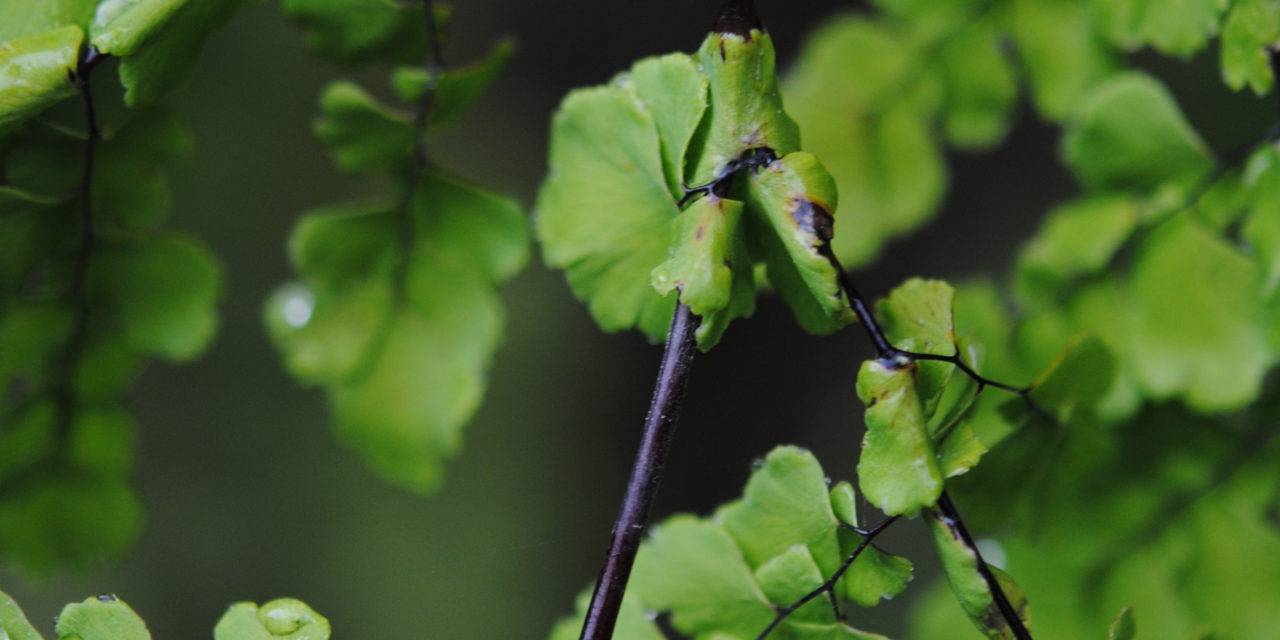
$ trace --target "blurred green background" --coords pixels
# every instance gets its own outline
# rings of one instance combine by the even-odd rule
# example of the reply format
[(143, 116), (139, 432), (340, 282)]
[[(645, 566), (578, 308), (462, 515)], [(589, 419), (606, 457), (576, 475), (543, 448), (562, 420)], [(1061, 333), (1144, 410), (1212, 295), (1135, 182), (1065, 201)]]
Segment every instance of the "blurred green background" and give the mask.
[[(648, 402), (661, 350), (636, 334), (602, 335), (560, 277), (536, 261), (502, 294), (508, 306), (508, 338), (495, 363), (491, 388), (440, 493), (426, 500), (381, 483), (331, 437), (322, 394), (300, 388), (284, 374), (260, 324), (262, 300), (291, 275), (282, 246), (297, 215), (311, 207), (377, 191), (386, 185), (340, 175), (311, 131), (319, 89), (330, 80), (353, 73), (310, 58), (273, 1), (244, 9), (212, 39), (173, 106), (195, 133), (197, 151), (173, 174), (174, 226), (201, 235), (222, 258), (227, 278), (220, 337), (201, 361), (188, 366), (151, 365), (130, 396), (141, 425), (136, 480), (149, 515), (144, 535), (129, 556), (92, 574), (36, 582), (0, 571), (0, 587), (16, 598), (42, 629), (65, 602), (101, 592), (117, 592), (147, 619), (156, 638), (203, 638), (229, 602), (291, 595), (305, 600), (332, 620), (339, 638), (541, 638), (598, 570)], [(683, 510), (704, 513), (740, 491), (752, 462), (780, 442), (813, 448), (832, 477), (852, 479), (862, 429), (853, 376), (870, 349), (857, 329), (822, 340), (803, 335), (777, 300), (767, 299), (751, 320), (734, 324), (717, 350), (697, 361), (655, 518)], [(516, 35), (521, 51), (496, 88), (454, 132), (430, 147), (437, 162), (530, 204), (543, 174), (549, 116), (567, 89), (604, 81), (640, 56), (695, 48), (714, 17), (719, 2), (640, 1), (540, 3), (476, 0), (457, 4), (446, 64), (474, 61), (502, 34)], [(1073, 192), (1071, 180), (1057, 163), (1056, 133), (1025, 109), (1006, 144), (992, 154), (952, 156), (952, 185), (935, 224), (892, 247), (875, 267), (855, 275), (863, 292), (878, 297), (910, 274), (953, 279), (1005, 270), (1048, 206)], [(1216, 47), (1194, 60), (1134, 59), (1167, 81), (1195, 126), (1218, 152), (1235, 149), (1268, 128), (1271, 105), (1250, 95), (1233, 95), (1218, 82)], [(860, 10), (857, 3), (765, 0), (760, 8), (785, 69), (807, 31), (836, 10)], [(937, 575), (922, 525), (896, 527), (884, 546), (917, 559), (917, 587)], [(908, 596), (852, 620), (857, 625), (892, 634), (900, 630)], [(355, 77), (377, 92), (385, 92), (385, 74), (365, 71)]]

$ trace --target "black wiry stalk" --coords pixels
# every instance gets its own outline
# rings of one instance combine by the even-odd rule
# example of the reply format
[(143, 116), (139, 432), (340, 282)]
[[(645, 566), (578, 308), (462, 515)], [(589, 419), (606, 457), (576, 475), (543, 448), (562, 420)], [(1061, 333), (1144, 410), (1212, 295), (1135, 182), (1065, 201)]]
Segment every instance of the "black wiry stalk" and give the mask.
[(765, 629), (757, 636), (757, 640), (763, 640), (773, 631), (789, 616), (801, 607), (820, 595), (826, 593), (836, 607), (836, 615), (838, 619), (841, 613), (835, 602), (835, 586), (856, 560), (872, 543), (874, 539), (895, 522), (899, 520), (901, 516), (891, 516), (868, 530), (864, 530), (849, 526), (845, 527), (861, 535), (863, 539), (832, 576), (816, 588), (786, 607), (779, 607), (775, 617)]
[(91, 73), (107, 56), (88, 46), (79, 58), (76, 70), (69, 72), (69, 78), (81, 99), (85, 114), (86, 134), (81, 179), (75, 193), (80, 202), (79, 220), (80, 224), (80, 237), (74, 254), (71, 278), (66, 295), (74, 306), (71, 336), (61, 355), (59, 382), (53, 392), (57, 407), (56, 429), (59, 440), (69, 436), (76, 403), (74, 384), (75, 371), (87, 345), (89, 328), (89, 306), (84, 290), (96, 237), (93, 211), (92, 182), (97, 145), (102, 136), (98, 125), (90, 80)]
[[(866, 332), (873, 343), (880, 358), (942, 361), (950, 363), (978, 383), (978, 390), (990, 386), (1017, 394), (1030, 411), (1057, 427), (1058, 423), (1054, 416), (1038, 405), (1030, 395), (1031, 387), (1017, 387), (989, 379), (981, 375), (963, 361), (958, 351), (949, 356), (908, 352), (892, 346), (883, 329), (874, 316), (869, 305), (854, 285), (851, 277), (843, 268), (834, 254), (827, 250), (825, 255), (836, 270), (840, 285)], [(1031, 636), (1012, 607), (1007, 596), (979, 553), (962, 520), (947, 494), (943, 491), (937, 505), (950, 521), (949, 525), (960, 535), (967, 546), (974, 551), (979, 572), (983, 577), (995, 603), (1018, 640), (1031, 640)], [(781, 618), (791, 613), (792, 609), (780, 613)], [(772, 627), (781, 621), (776, 619)]]
[(947, 494), (943, 492), (938, 501), (937, 505), (944, 518), (944, 522), (953, 533), (975, 556), (977, 570), (986, 583), (995, 604), (1017, 640), (1032, 640), (1032, 636), (1024, 624), (996, 578), (983, 558), (976, 544), (964, 524), (957, 510)]
[(608, 554), (596, 584), (580, 636), (581, 640), (606, 640), (611, 638), (631, 570), (647, 524), (652, 504), (658, 490), (666, 457), (674, 435), (674, 429), (683, 398), (696, 347), (696, 331), (700, 319), (682, 302), (677, 306), (668, 335), (661, 366), (639, 448), (626, 489), (618, 518), (612, 533)]

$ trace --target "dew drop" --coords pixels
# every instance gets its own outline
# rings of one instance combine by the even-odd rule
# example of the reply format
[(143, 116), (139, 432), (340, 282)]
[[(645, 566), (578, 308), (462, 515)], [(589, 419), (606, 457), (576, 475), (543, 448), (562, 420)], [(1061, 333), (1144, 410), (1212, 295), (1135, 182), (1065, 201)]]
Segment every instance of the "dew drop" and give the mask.
[(757, 471), (761, 469), (765, 466), (766, 462), (764, 458), (756, 458), (751, 461), (750, 466), (753, 471)]
[(823, 480), (825, 484), (828, 488), (832, 486), (833, 482), (832, 478), (829, 476), (824, 476)]
[(659, 616), (659, 612), (655, 610), (646, 610), (644, 614), (646, 619), (652, 622), (657, 620)]
[(309, 620), (305, 613), (292, 606), (287, 602), (273, 601), (263, 606), (259, 613), (259, 619), (264, 628), (271, 634), (277, 636), (283, 636), (291, 634), (302, 628)]
[(110, 593), (103, 593), (96, 596), (97, 600), (101, 602), (115, 602), (117, 599), (115, 595)]
[(300, 329), (308, 323), (312, 316), (315, 304), (315, 295), (308, 287), (298, 282), (291, 282), (280, 286), (272, 296), (270, 304), (273, 311), (289, 328)]

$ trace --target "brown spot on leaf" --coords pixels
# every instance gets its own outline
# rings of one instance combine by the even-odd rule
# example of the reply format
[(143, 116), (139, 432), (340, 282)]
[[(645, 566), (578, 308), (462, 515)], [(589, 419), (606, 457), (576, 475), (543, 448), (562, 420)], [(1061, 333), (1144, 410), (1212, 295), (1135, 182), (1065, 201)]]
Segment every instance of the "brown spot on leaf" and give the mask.
[(696, 226), (695, 233), (695, 241), (699, 241), (703, 238), (705, 231), (705, 225), (700, 225)]
[(827, 245), (831, 240), (834, 233), (834, 218), (824, 207), (812, 201), (798, 197), (793, 200), (791, 216), (800, 229), (816, 237), (821, 245)]

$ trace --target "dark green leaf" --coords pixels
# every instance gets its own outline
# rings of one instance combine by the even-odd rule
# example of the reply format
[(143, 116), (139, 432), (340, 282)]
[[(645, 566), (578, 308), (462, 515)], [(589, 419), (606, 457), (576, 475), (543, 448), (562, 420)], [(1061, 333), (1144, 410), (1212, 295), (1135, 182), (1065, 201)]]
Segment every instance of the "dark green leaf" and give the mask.
[(155, 34), (145, 39), (137, 50), (131, 53), (114, 51), (112, 55), (123, 56), (120, 66), (120, 78), (126, 90), (125, 101), (130, 107), (151, 103), (164, 96), (180, 84), (192, 67), (205, 41), (212, 32), (226, 22), (235, 11), (254, 0), (187, 0)]
[[(422, 5), (416, 2), (400, 3), (381, 0), (283, 0), (283, 8), (289, 17), (302, 25), (306, 32), (306, 45), (317, 55), (344, 63), (392, 62), (410, 64), (420, 62), (426, 50), (426, 40)], [(443, 28), (451, 14), (450, 9), (437, 5), (435, 12), (437, 23)]]
[(1133, 640), (1136, 633), (1136, 629), (1132, 607), (1126, 607), (1117, 614), (1110, 627), (1109, 632), (1109, 640)]
[(315, 126), (316, 132), (330, 147), (338, 165), (346, 170), (355, 172), (388, 170), (403, 166), (410, 162), (413, 153), (414, 135), (411, 115), (387, 107), (356, 85), (347, 81), (338, 81), (327, 86), (321, 97), (321, 115)]
[(19, 567), (35, 575), (47, 575), (57, 568), (88, 568), (109, 558), (118, 557), (134, 543), (142, 528), (142, 508), (136, 496), (124, 481), (77, 473), (70, 469), (55, 468), (26, 475), (21, 482), (10, 480), (0, 495), (0, 555), (8, 564)]
[[(500, 40), (483, 61), (468, 67), (451, 68), (440, 72), (426, 122), (429, 132), (449, 126), (466, 112), (488, 89), (501, 73), (516, 50), (514, 40)], [(431, 84), (430, 72), (425, 69), (414, 67), (398, 67), (392, 77), (392, 85), (401, 98), (409, 102), (418, 102)]]
[(189, 238), (174, 233), (149, 239), (124, 243), (102, 243), (93, 251), (88, 280), (89, 294), (94, 303), (94, 315), (100, 318), (110, 318), (132, 347), (141, 352), (176, 361), (192, 359), (201, 353), (213, 339), (218, 323), (215, 307), (221, 291), (221, 268), (206, 248)]

